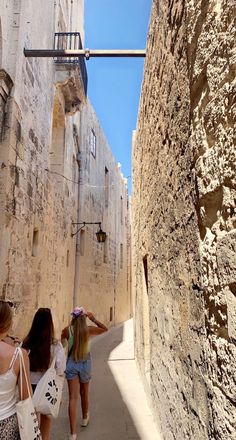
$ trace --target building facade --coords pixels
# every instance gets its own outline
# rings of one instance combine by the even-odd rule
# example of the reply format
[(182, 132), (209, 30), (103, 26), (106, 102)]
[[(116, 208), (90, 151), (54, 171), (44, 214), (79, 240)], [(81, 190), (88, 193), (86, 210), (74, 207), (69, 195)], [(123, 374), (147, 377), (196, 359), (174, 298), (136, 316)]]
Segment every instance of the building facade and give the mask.
[[(72, 223), (76, 223), (81, 216), (79, 209), (80, 180), (81, 128), (81, 111), (86, 102), (87, 81), (84, 60), (78, 59), (75, 65), (70, 59), (26, 58), (23, 52), (24, 48), (41, 49), (60, 48), (82, 48), (84, 36), (83, 26), (84, 10), (83, 0), (72, 1), (60, 0), (48, 2), (21, 0), (10, 2), (2, 0), (0, 7), (0, 200), (0, 294), (2, 298), (12, 299), (16, 306), (16, 314), (14, 322), (14, 331), (22, 337), (29, 328), (33, 314), (38, 307), (52, 307), (57, 335), (62, 327), (68, 323), (69, 313), (74, 303), (81, 302), (78, 288), (75, 295), (76, 257), (76, 238), (72, 236), (74, 230)], [(93, 209), (94, 218), (100, 217), (100, 208), (97, 216)], [(103, 223), (108, 232), (110, 226)], [(94, 304), (90, 302), (92, 310), (96, 308)]]
[[(1, 276), (1, 295), (15, 301), (17, 308), (15, 323), (15, 331), (22, 335), (29, 326), (34, 311), (40, 306), (49, 306), (56, 312), (54, 318), (57, 329), (65, 321), (72, 304), (75, 263), (75, 245), (71, 237), (71, 223), (77, 214), (77, 197), (78, 187), (71, 180), (78, 180), (77, 151), (76, 139), (73, 135), (73, 126), (77, 123), (78, 115), (76, 111), (85, 99), (85, 87), (81, 80), (79, 67), (71, 70), (67, 65), (56, 65), (52, 59), (36, 58), (24, 58), (23, 48), (53, 48), (55, 32), (74, 30), (83, 32), (83, 4), (79, 1), (69, 5), (66, 1), (48, 2), (46, 11), (41, 2), (19, 1), (12, 2), (3, 1), (0, 6), (1, 16), (1, 57), (0, 61), (1, 75), (1, 146), (0, 150), (1, 170), (0, 218)], [(78, 19), (76, 23), (72, 22), (75, 13)]]
[(76, 274), (75, 293), (76, 301), (82, 303), (88, 310), (90, 309), (99, 316), (102, 321), (109, 325), (118, 323), (130, 318), (131, 314), (131, 281), (130, 276), (131, 262), (130, 257), (131, 253), (130, 244), (130, 214), (129, 199), (126, 180), (121, 173), (120, 165), (116, 163), (99, 122), (91, 105), (88, 100), (81, 113), (81, 137), (80, 166), (79, 211), (79, 222), (93, 223), (101, 222), (101, 226), (107, 235), (105, 243), (98, 243), (95, 234), (99, 228), (98, 224), (86, 226), (80, 230), (77, 236), (76, 255)]
[(232, 440), (236, 438), (235, 399), (235, 364), (236, 300), (235, 296), (236, 270), (235, 246), (236, 222), (235, 176), (236, 152), (234, 141), (235, 111), (235, 59), (233, 50), (235, 42), (235, 1), (178, 1), (170, 2), (153, 1), (139, 119), (133, 151), (134, 191), (133, 200), (133, 259), (134, 297), (136, 321), (136, 354), (152, 403), (156, 419), (161, 427), (164, 440), (194, 440), (211, 439)]

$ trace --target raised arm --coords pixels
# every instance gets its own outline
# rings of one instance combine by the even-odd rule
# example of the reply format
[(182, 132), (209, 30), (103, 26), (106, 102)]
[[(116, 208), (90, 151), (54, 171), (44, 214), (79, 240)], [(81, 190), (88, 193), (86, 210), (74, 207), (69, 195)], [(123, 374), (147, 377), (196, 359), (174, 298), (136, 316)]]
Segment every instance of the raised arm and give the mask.
[(108, 329), (103, 323), (102, 323), (95, 318), (92, 312), (87, 312), (86, 315), (96, 326), (89, 326), (89, 333), (91, 336), (96, 335), (98, 335), (103, 333), (109, 330)]
[(68, 327), (67, 327), (63, 329), (61, 335), (61, 342), (64, 348), (65, 346), (67, 349), (68, 345), (69, 333)]

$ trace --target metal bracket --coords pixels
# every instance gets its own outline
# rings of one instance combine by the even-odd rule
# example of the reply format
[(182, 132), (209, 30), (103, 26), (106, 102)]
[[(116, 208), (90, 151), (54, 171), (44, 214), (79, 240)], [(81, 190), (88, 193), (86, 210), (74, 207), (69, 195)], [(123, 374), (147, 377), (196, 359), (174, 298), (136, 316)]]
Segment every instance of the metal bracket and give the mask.
[(85, 49), (85, 59), (88, 60), (90, 59), (90, 50), (89, 49)]
[(101, 227), (101, 222), (81, 222), (77, 223), (72, 223), (72, 225), (82, 225), (76, 232), (71, 234), (71, 238), (72, 237), (76, 235), (77, 235), (78, 232), (87, 225), (92, 225), (96, 224), (99, 225), (100, 229)]
[(24, 48), (24, 53), (25, 57), (47, 57), (51, 58), (70, 57), (75, 57), (84, 56), (87, 61), (92, 57), (146, 57), (146, 49), (138, 50), (101, 50), (79, 49), (75, 50), (69, 49), (61, 49), (57, 50), (53, 49), (28, 49)]

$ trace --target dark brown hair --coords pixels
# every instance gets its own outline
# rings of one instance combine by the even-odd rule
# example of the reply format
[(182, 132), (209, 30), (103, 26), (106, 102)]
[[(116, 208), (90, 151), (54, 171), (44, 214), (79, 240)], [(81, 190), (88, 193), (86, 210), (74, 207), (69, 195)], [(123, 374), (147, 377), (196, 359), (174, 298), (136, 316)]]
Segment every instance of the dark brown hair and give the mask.
[(54, 341), (54, 329), (51, 312), (49, 308), (39, 308), (35, 315), (33, 319), (32, 325), (30, 330), (23, 342), (23, 348), (30, 350), (29, 354), (30, 364), (30, 371), (44, 371), (48, 369), (50, 364), (51, 352), (51, 345)]
[(12, 313), (12, 302), (10, 305), (10, 302), (4, 300), (0, 300), (0, 333), (4, 333), (8, 331), (10, 328), (11, 327), (13, 314)]

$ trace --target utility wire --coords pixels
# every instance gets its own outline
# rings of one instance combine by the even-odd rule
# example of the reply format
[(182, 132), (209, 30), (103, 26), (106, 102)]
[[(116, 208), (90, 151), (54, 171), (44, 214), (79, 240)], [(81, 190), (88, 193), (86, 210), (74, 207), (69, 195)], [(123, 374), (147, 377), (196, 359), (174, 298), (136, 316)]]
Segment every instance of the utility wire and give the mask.
[(45, 168), (45, 171), (50, 172), (48, 173), (59, 175), (61, 177), (62, 177), (68, 181), (69, 181), (76, 184), (81, 185), (88, 186), (94, 188), (103, 188), (114, 187), (114, 183), (110, 185), (92, 185), (85, 183), (75, 181), (71, 179), (70, 179), (64, 175), (55, 171), (52, 171), (47, 168)]

